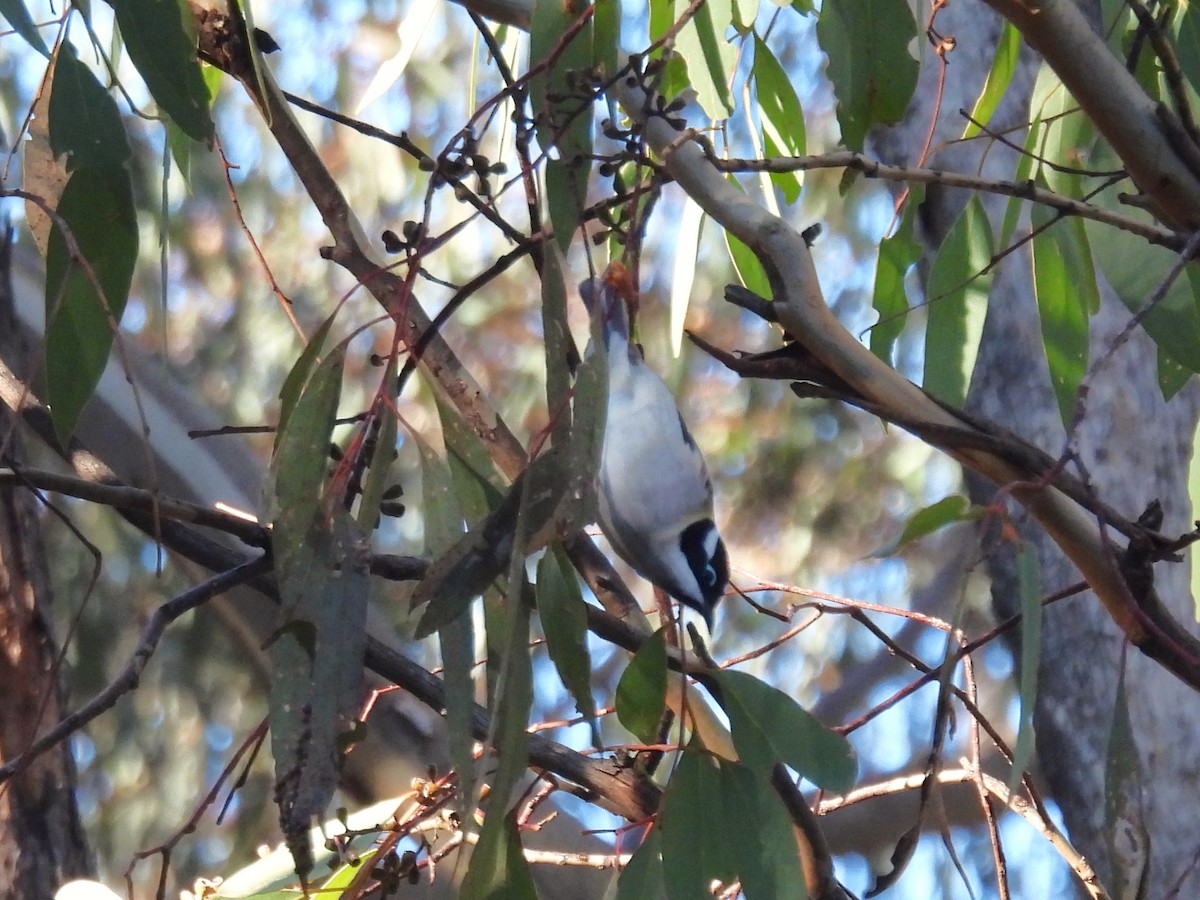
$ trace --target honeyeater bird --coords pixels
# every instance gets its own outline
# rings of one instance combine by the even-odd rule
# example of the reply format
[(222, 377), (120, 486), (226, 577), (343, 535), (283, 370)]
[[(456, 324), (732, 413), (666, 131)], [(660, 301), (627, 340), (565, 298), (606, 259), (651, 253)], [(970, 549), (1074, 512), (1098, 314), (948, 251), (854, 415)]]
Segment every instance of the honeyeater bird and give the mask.
[(589, 354), (602, 353), (606, 361), (608, 380), (607, 407), (597, 485), (599, 524), (616, 553), (642, 576), (669, 595), (701, 613), (712, 631), (714, 610), (728, 583), (727, 553), (713, 518), (713, 491), (706, 464), (666, 384), (645, 362), (638, 347), (631, 342), (629, 303), (634, 297), (625, 267), (614, 262), (601, 277), (583, 283), (579, 289), (595, 325)]

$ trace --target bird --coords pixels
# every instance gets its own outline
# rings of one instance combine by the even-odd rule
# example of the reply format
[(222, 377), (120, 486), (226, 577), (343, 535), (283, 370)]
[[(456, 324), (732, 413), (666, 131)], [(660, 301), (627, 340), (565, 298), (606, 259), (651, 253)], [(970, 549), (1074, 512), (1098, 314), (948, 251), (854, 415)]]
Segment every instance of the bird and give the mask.
[(729, 579), (727, 552), (714, 520), (713, 490), (707, 467), (666, 383), (646, 363), (638, 347), (631, 341), (628, 301), (635, 299), (629, 277), (622, 264), (614, 262), (598, 277), (580, 284), (580, 293), (594, 323), (588, 354), (603, 353), (607, 370), (607, 402), (596, 487), (598, 524), (617, 555), (638, 573), (667, 594), (700, 613), (712, 634), (715, 610)]

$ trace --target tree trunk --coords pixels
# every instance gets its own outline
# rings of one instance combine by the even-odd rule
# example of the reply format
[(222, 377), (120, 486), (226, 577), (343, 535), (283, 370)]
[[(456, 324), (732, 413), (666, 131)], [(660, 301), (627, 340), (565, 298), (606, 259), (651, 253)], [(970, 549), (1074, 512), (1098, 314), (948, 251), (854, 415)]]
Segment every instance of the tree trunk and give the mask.
[[(1200, 696), (1129, 646), (1090, 591), (1045, 609), (1035, 724), (1040, 775), (1062, 812), (1072, 842), (1085, 855), (1114, 897), (1145, 880), (1146, 897), (1200, 897), (1200, 806), (1179, 799), (1192, 794), (1200, 768)], [(1090, 377), (1087, 415), (1074, 441), (1096, 494), (1132, 520), (1157, 498), (1163, 504), (1166, 534), (1188, 532), (1192, 518), (1187, 481), (1200, 396), (1194, 381), (1167, 404), (1157, 383), (1154, 345), (1140, 328), (1095, 377)], [(1064, 448), (1066, 436), (1050, 382), (1026, 252), (1017, 252), (1001, 263), (992, 294), (968, 403), (971, 411), (1003, 425), (1056, 456)], [(945, 111), (970, 108), (988, 69), (1001, 21), (975, 4), (956, 4), (938, 13), (938, 29), (957, 38), (934, 146), (958, 136), (962, 119)], [(936, 91), (937, 60), (924, 69), (916, 103), (904, 125), (881, 137), (879, 151), (887, 159), (915, 164), (927, 128)], [(1106, 769), (1122, 668), (1139, 772), (1122, 783)], [(992, 142), (954, 145), (927, 165), (973, 172), (986, 143), (986, 174), (1012, 178), (1014, 156)], [(1043, 596), (1081, 580), (1080, 575), (1038, 527), (1024, 522), (1019, 532), (1039, 550)], [(1002, 618), (1020, 611), (1012, 544), (997, 541), (989, 556), (994, 607)], [(1027, 51), (995, 126), (1019, 144), (1021, 133), (1002, 130), (1028, 121), (1028, 95), (1038, 61)], [(1154, 568), (1158, 593), (1180, 622), (1194, 621), (1187, 566), (1161, 563)], [(937, 247), (965, 200), (962, 192), (930, 190), (920, 213), (930, 247)], [(1101, 356), (1131, 317), (1123, 305), (1102, 286), (1103, 306), (1091, 322), (1091, 360)], [(996, 498), (996, 486), (971, 478), (972, 500), (984, 504)], [(1116, 801), (1114, 821), (1106, 821), (1107, 801)]]
[[(50, 600), (49, 581), (33, 497), (26, 489), (0, 485), (0, 764), (20, 756), (36, 737), (59, 720), (61, 709), (56, 648), (51, 636), (48, 612)], [(48, 898), (64, 881), (92, 874), (93, 865), (80, 822), (74, 796), (75, 770), (66, 742), (32, 761), (0, 788), (0, 898)], [(10, 235), (4, 235), (0, 251), (0, 335), (14, 336), (9, 279)], [(12, 466), (21, 449), (8, 408), (0, 406), (0, 463)]]

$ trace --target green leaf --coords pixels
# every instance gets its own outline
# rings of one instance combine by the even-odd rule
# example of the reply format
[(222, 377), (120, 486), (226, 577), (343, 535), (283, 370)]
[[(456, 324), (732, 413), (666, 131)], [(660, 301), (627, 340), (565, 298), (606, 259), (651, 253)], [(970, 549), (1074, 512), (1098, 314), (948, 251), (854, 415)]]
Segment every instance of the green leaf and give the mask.
[(713, 879), (727, 884), (735, 878), (737, 861), (727, 831), (729, 824), (724, 815), (721, 770), (710, 756), (700, 752), (688, 750), (681, 754), (663, 798), (658, 822), (662, 837), (662, 864), (667, 896), (673, 900), (694, 900), (712, 895), (707, 888)]
[(908, 301), (905, 283), (908, 272), (922, 255), (922, 247), (913, 237), (913, 225), (915, 213), (923, 198), (923, 188), (913, 185), (899, 225), (894, 234), (882, 240), (880, 244), (873, 294), (873, 305), (878, 314), (878, 321), (871, 327), (870, 348), (873, 353), (889, 365), (893, 364), (892, 356), (895, 342), (903, 331), (908, 316)]
[(213, 139), (213, 126), (208, 105), (208, 92), (201, 74), (196, 48), (196, 37), (185, 25), (181, 4), (176, 0), (122, 0), (114, 7), (121, 34), (130, 57), (159, 107), (186, 133), (198, 142), (207, 143)]
[[(286, 561), (317, 515), (320, 508), (331, 439), (339, 400), (345, 355), (343, 347), (337, 347), (317, 364), (299, 387), (294, 404), (286, 418), (282, 415), (276, 438), (276, 448), (272, 464), (275, 477), (275, 498), (277, 511), (274, 534), (280, 546), (276, 550), (276, 559)], [(315, 337), (293, 368), (293, 374), (302, 368), (320, 346)], [(291, 373), (283, 388), (286, 393), (293, 378)]]
[[(459, 896), (463, 900), (536, 900), (537, 894), (529, 868), (523, 854), (514, 811), (506, 815), (490, 813), (472, 857)], [(488, 827), (493, 820), (497, 823), (495, 827)]]
[[(391, 485), (391, 472), (397, 449), (397, 420), (392, 404), (377, 401), (374, 406), (374, 437), (371, 447), (371, 456), (363, 483), (357, 520), (365, 531), (374, 531), (380, 519), (380, 507), (385, 494)], [(384, 378), (385, 384), (395, 384), (395, 364), (388, 364)]]
[(1036, 549), (1032, 544), (1023, 543), (1018, 551), (1017, 560), (1018, 589), (1022, 607), (1020, 660), (1019, 665), (1019, 692), (1021, 708), (1009, 787), (1014, 793), (1023, 772), (1033, 759), (1034, 749), (1033, 719), (1038, 685), (1038, 669), (1041, 652), (1041, 632), (1043, 608), (1041, 602), (1040, 567)]
[[(556, 535), (558, 518), (569, 481), (565, 472), (566, 451), (552, 449), (535, 458), (509, 490), (501, 504), (431, 565), (414, 592), (412, 603), (416, 606), (427, 603), (428, 607), (417, 626), (416, 638), (427, 636), (465, 612), (473, 600), (504, 572), (517, 552), (523, 557), (540, 548)], [(524, 535), (516, 535), (519, 518), (523, 518)]]
[(0, 14), (8, 21), (12, 28), (26, 40), (35, 50), (48, 59), (52, 56), (24, 3), (20, 0), (0, 0)]
[(866, 133), (873, 125), (898, 123), (906, 110), (916, 86), (918, 64), (907, 48), (916, 35), (916, 26), (909, 4), (903, 0), (830, 0), (822, 5), (817, 27), (818, 41), (830, 60), (827, 71), (838, 100), (837, 113), (844, 145), (852, 150), (861, 151)]
[(536, 591), (539, 616), (546, 639), (548, 653), (563, 684), (574, 698), (578, 712), (589, 720), (595, 745), (599, 746), (599, 735), (595, 719), (595, 706), (591, 685), (591, 661), (587, 643), (587, 608), (572, 567), (561, 547), (552, 544), (538, 564)]
[(765, 271), (757, 257), (749, 247), (727, 230), (722, 229), (725, 236), (729, 254), (739, 280), (743, 286), (764, 298), (771, 298), (773, 293)]
[[(593, 59), (593, 23), (590, 18), (555, 58), (547, 72), (532, 79), (530, 87), (532, 104), (536, 114), (538, 139), (543, 148), (556, 147), (559, 158), (547, 161), (545, 175), (547, 208), (558, 246), (565, 254), (581, 221), (591, 169), (592, 135), (592, 95), (582, 76), (590, 69)], [(530, 39), (530, 60), (535, 63), (547, 59), (587, 7), (585, 3), (560, 0), (535, 0), (531, 16)]]
[(1105, 836), (1112, 868), (1111, 878), (1112, 896), (1143, 898), (1149, 896), (1146, 883), (1151, 855), (1150, 835), (1144, 821), (1144, 796), (1146, 787), (1133, 726), (1129, 715), (1126, 685), (1123, 670), (1118, 682), (1105, 759)]
[(787, 694), (748, 674), (731, 670), (722, 670), (717, 673), (730, 723), (735, 747), (743, 763), (765, 777), (776, 762), (782, 762), (821, 788), (841, 793), (853, 786), (857, 770), (856, 754), (846, 737), (825, 728)]
[[(1175, 6), (1174, 26), (1176, 30), (1176, 39), (1174, 44), (1180, 68), (1194, 91), (1200, 91), (1200, 8), (1193, 3)], [(1143, 55), (1151, 55), (1143, 50)]]
[(961, 521), (979, 518), (979, 511), (972, 506), (966, 497), (959, 495), (951, 495), (914, 513), (906, 523), (899, 537), (869, 554), (875, 559), (890, 556), (901, 548), (950, 524)]
[(46, 392), (56, 433), (65, 446), (85, 403), (92, 395), (106, 365), (116, 329), (126, 304), (138, 250), (138, 233), (129, 174), (122, 166), (101, 168), (77, 168), (70, 177), (58, 202), (57, 213), (65, 224), (85, 264), (73, 258), (62, 230), (55, 226), (49, 237), (46, 265)]
[(280, 444), (287, 429), (289, 420), (301, 395), (319, 362), (318, 358), (336, 316), (336, 312), (327, 318), (312, 336), (292, 367), (284, 381), (279, 394), (281, 405), (274, 443), (274, 453), (278, 453)]
[(955, 406), (963, 406), (974, 367), (983, 326), (992, 279), (990, 272), (983, 271), (991, 263), (992, 237), (986, 214), (978, 195), (973, 195), (941, 246), (933, 264), (927, 289), (928, 305), (928, 321), (926, 334), (924, 388), (937, 397)]
[[(472, 727), (475, 692), (474, 662), (475, 642), (474, 624), (470, 615), (461, 615), (447, 622), (437, 631), (443, 671), (448, 745), (451, 763), (459, 774), (459, 789), (455, 804), (464, 827), (474, 829), (473, 813), (476, 801), (476, 765), (473, 758), (474, 737)], [(422, 491), (426, 553), (432, 558), (444, 553), (460, 539), (463, 531), (463, 513), (451, 466), (424, 441), (416, 437), (422, 472)], [(439, 403), (439, 410), (443, 423), (456, 415)], [(444, 430), (445, 440), (450, 441), (450, 435)]]
[(774, 900), (781, 897), (802, 900), (808, 896), (797, 852), (792, 821), (779, 795), (763, 775), (737, 763), (720, 759), (724, 803), (722, 827), (730, 842), (743, 892), (747, 900)]
[(1031, 223), (1034, 229), (1032, 252), (1034, 287), (1040, 316), (1042, 336), (1051, 380), (1064, 424), (1069, 428), (1073, 418), (1080, 385), (1087, 371), (1089, 342), (1088, 327), (1089, 316), (1098, 310), (1100, 301), (1087, 233), (1081, 221), (1071, 218), (1053, 224), (1056, 214), (1036, 203), (1031, 210)]
[(618, 877), (615, 900), (653, 900), (664, 896), (666, 891), (661, 853), (662, 838), (659, 829), (653, 828), (646, 836)]
[(1010, 84), (1017, 64), (1021, 40), (1020, 34), (1012, 23), (1005, 21), (1001, 34), (996, 43), (994, 59), (987, 78), (974, 105), (961, 139), (969, 139), (980, 133), (983, 127), (987, 126)]
[(654, 742), (664, 713), (668, 673), (666, 647), (661, 629), (646, 640), (627, 666), (618, 683), (615, 698), (615, 705), (618, 718), (623, 726), (645, 743)]
[(302, 535), (282, 512), (271, 533), (281, 599), (280, 624), (269, 644), (271, 667), (269, 718), (275, 767), (275, 791), (281, 827), (299, 874), (304, 875), (314, 867), (308, 832), (314, 819), (322, 816), (335, 791), (347, 734), (354, 732), (361, 696), (369, 572), (367, 543), (347, 515), (336, 512), (331, 523), (314, 516)]
[[(541, 297), (542, 326), (544, 337), (547, 406), (550, 417), (551, 443), (555, 446), (566, 446), (570, 440), (572, 412), (569, 402), (571, 394), (571, 377), (570, 363), (577, 355), (569, 327), (567, 311), (567, 289), (562, 266), (563, 256), (550, 252), (545, 254), (542, 268)], [(551, 168), (547, 165), (547, 184), (549, 189)], [(554, 205), (554, 198), (552, 193), (550, 201)]]
[(803, 110), (798, 96), (786, 72), (764, 41), (755, 34), (754, 39), (754, 61), (752, 71), (764, 132), (771, 136), (776, 146), (793, 156), (802, 156), (806, 151), (806, 137)]
[(67, 170), (81, 168), (114, 168), (122, 166), (131, 157), (131, 149), (116, 103), (87, 66), (77, 58), (73, 46), (64, 42), (60, 47), (56, 58), (49, 105), (49, 130), (51, 147), (55, 157), (68, 153)]
[[(725, 38), (733, 19), (732, 0), (708, 0), (676, 35), (676, 49), (687, 66), (687, 73), (696, 92), (698, 103), (710, 119), (724, 119), (732, 112), (733, 104), (729, 88), (737, 58), (737, 51)], [(674, 0), (674, 15), (679, 18), (690, 5), (689, 0)]]
[(603, 78), (614, 76), (620, 65), (621, 27), (621, 5), (619, 0), (595, 0), (593, 18), (593, 65)]

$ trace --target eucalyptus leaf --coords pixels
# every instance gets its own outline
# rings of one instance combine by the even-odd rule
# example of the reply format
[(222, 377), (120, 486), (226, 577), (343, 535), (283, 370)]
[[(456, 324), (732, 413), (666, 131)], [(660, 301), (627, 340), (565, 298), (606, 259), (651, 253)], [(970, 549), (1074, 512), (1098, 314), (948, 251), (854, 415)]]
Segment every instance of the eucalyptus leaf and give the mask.
[(645, 640), (627, 666), (618, 683), (615, 698), (615, 705), (618, 718), (623, 726), (645, 743), (655, 742), (665, 708), (668, 672), (665, 642), (661, 629)]

